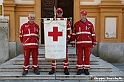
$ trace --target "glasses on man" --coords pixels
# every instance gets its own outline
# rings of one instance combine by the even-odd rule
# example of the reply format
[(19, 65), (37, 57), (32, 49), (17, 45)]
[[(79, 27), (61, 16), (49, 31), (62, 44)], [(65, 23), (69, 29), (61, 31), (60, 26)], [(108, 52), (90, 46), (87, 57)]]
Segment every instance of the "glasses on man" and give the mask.
[(60, 11), (57, 12), (58, 14), (63, 12)]

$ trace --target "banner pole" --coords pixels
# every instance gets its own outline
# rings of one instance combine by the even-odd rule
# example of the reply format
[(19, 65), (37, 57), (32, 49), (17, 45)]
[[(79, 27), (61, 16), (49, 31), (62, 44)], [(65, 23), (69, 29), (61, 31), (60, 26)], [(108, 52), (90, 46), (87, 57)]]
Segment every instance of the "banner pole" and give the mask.
[[(55, 81), (56, 79), (56, 66), (55, 67)], [(56, 60), (55, 59), (55, 63), (56, 65)]]
[(56, 7), (54, 5), (54, 18), (56, 21)]

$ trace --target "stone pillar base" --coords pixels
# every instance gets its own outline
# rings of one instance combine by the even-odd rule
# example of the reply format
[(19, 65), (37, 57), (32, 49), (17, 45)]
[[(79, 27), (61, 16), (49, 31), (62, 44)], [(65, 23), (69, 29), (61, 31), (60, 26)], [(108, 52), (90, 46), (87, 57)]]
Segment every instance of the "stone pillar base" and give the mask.
[(8, 44), (9, 40), (9, 27), (8, 20), (3, 18), (0, 18), (0, 64), (8, 60), (9, 58), (9, 48)]
[(100, 58), (102, 58), (102, 59), (111, 63), (120, 63), (124, 62), (124, 43), (101, 43), (103, 42), (99, 43), (98, 53)]

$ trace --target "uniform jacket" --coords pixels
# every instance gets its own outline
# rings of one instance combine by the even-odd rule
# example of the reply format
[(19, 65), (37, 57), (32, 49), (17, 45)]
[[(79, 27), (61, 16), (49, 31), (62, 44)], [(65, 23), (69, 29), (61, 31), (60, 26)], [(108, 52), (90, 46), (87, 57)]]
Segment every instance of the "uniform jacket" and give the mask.
[(31, 24), (30, 22), (26, 22), (28, 23), (23, 24), (20, 29), (20, 40), (23, 45), (24, 48), (38, 48), (39, 36), (39, 26), (35, 23)]
[(76, 22), (74, 25), (72, 35), (71, 43), (75, 43), (76, 41), (76, 44), (83, 44), (84, 47), (91, 47), (96, 45), (96, 35), (95, 34), (93, 24), (89, 21), (87, 19), (85, 23), (84, 23), (81, 21)]
[(71, 28), (70, 21), (67, 20), (67, 40), (69, 41), (71, 38)]

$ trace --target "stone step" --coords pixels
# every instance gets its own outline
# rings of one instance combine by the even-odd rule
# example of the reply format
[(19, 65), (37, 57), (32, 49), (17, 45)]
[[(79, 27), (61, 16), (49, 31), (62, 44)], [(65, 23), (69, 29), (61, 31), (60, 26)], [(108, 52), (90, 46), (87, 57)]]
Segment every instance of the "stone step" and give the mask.
[[(21, 72), (22, 70), (22, 66), (24, 65), (6, 65), (8, 66), (2, 65), (4, 66), (0, 66), (0, 71), (3, 72), (8, 72), (6, 71), (11, 72), (13, 71), (14, 73), (16, 71), (17, 72)], [(90, 71), (94, 72), (92, 71), (97, 72), (104, 72), (102, 71), (107, 72), (111, 72), (112, 71), (111, 68), (112, 70), (111, 66), (107, 67), (100, 65), (96, 66), (98, 65), (91, 65), (91, 68), (88, 70)], [(51, 65), (39, 65), (39, 71), (43, 72), (41, 71), (45, 72), (43, 71), (48, 72), (51, 70)], [(77, 70), (75, 65), (69, 65), (69, 71), (75, 72), (74, 71), (76, 72)], [(56, 71), (59, 71), (60, 72), (64, 70), (63, 67), (63, 65), (57, 65)], [(34, 71), (32, 69), (29, 69), (29, 71)], [(31, 68), (33, 66), (29, 67)], [(10, 71), (10, 69), (11, 69), (11, 70)]]
[[(23, 54), (20, 55), (12, 59), (13, 60), (13, 64), (17, 65), (20, 64), (18, 65), (22, 64), (23, 64), (24, 56)], [(39, 64), (50, 64), (51, 66), (51, 60), (45, 60), (45, 55), (43, 54), (38, 56), (40, 56), (38, 59)], [(96, 57), (92, 54), (91, 53), (90, 60), (90, 64), (93, 65), (98, 65), (99, 63), (99, 59), (100, 61), (99, 57)], [(76, 55), (71, 55), (73, 54), (69, 55), (70, 56), (68, 60), (69, 60), (69, 64), (77, 64), (77, 60)], [(63, 60), (57, 60), (57, 64), (63, 64)], [(30, 57), (30, 64), (32, 64), (32, 57)]]
[[(38, 63), (41, 64), (47, 64), (51, 65), (51, 60), (45, 60), (45, 58), (38, 58)], [(19, 64), (23, 64), (24, 58), (14, 58), (16, 59), (11, 59), (13, 60), (13, 64), (17, 65), (17, 64), (21, 65)], [(75, 58), (69, 58), (68, 61), (69, 59), (69, 64), (77, 64), (77, 59)], [(94, 59), (91, 58), (90, 63), (91, 65), (95, 65), (99, 64), (98, 60)], [(57, 64), (63, 64), (63, 60), (57, 60)], [(30, 58), (30, 64), (32, 64), (32, 58)]]
[[(16, 65), (13, 65), (13, 63), (14, 59), (20, 59), (16, 57), (16, 58), (12, 59), (5, 63), (1, 65), (0, 66), (0, 71), (22, 71), (22, 66), (24, 65), (18, 65), (20, 64)], [(103, 71), (107, 71), (105, 72), (110, 71), (108, 72), (112, 71), (112, 65), (100, 59), (99, 60), (98, 62), (100, 63), (96, 65), (91, 65), (91, 67), (90, 71), (99, 71), (97, 72)], [(51, 70), (51, 63), (49, 64), (42, 64), (38, 65), (40, 66), (40, 69), (38, 70), (43, 71), (47, 71), (47, 72)], [(72, 71), (77, 71), (76, 66), (76, 64), (70, 64), (69, 66), (69, 70)], [(61, 61), (61, 64), (57, 64), (57, 71), (63, 71), (63, 65)], [(46, 63), (46, 62), (47, 61), (43, 62)], [(31, 69), (30, 71), (32, 71)]]
[[(75, 54), (68, 54), (68, 58), (77, 58), (77, 55)], [(45, 54), (40, 54), (39, 53), (38, 58), (45, 58)], [(22, 55), (17, 56), (17, 58), (24, 58), (24, 54), (20, 54)], [(99, 59), (99, 57), (95, 57), (92, 53), (90, 57), (92, 58)], [(32, 57), (31, 55), (30, 57)]]
[[(75, 54), (68, 54), (68, 58), (77, 58), (77, 55)], [(38, 58), (45, 58), (45, 54), (40, 54), (39, 53)], [(22, 54), (17, 57), (23, 58), (25, 56)], [(32, 57), (31, 55), (30, 57)]]
[[(32, 72), (29, 72), (26, 76), (22, 76), (22, 72), (0, 72), (0, 79), (6, 80), (9, 79), (13, 79), (13, 80), (17, 79), (20, 80), (18, 79), (24, 80), (28, 79), (28, 80), (30, 79), (35, 80), (39, 80), (37, 79), (44, 80), (46, 79), (49, 80), (47, 79), (52, 80), (57, 79), (66, 80), (70, 80), (68, 79), (74, 80), (76, 79), (81, 80), (79, 79), (83, 80), (87, 80), (91, 81), (93, 80), (94, 81), (96, 80), (97, 82), (101, 81), (102, 78), (102, 81), (107, 80), (109, 80), (110, 77), (110, 79), (113, 78), (111, 79), (117, 78), (122, 81), (123, 81), (124, 75), (124, 73), (122, 72), (115, 71), (113, 72), (90, 72), (90, 75), (86, 75), (82, 73), (81, 75), (76, 75), (76, 72), (70, 72), (70, 75), (64, 75), (64, 73), (62, 72), (56, 72), (56, 73), (52, 75), (48, 75), (48, 72), (40, 72), (40, 75), (36, 75)], [(91, 78), (92, 80), (90, 80)], [(116, 80), (115, 82), (117, 82)]]

